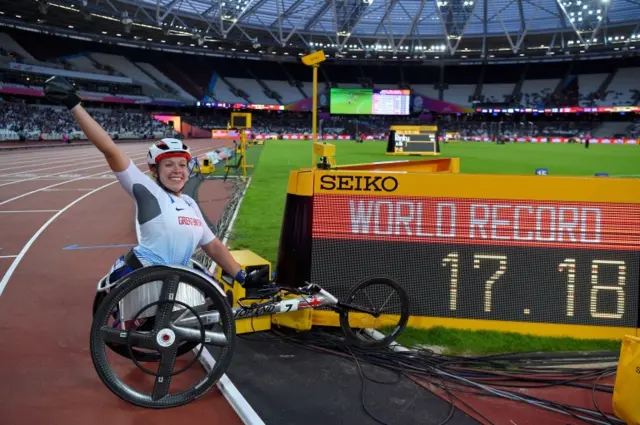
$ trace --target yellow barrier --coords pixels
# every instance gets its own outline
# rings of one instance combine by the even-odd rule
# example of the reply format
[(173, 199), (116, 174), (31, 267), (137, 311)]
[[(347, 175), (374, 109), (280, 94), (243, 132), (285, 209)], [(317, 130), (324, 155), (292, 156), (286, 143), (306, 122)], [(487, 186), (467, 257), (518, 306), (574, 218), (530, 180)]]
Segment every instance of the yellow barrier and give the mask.
[(460, 169), (460, 165), (459, 158), (444, 158), (440, 159), (408, 160), (389, 161), (377, 163), (356, 164), (333, 167), (334, 170), (341, 171), (375, 171), (398, 172), (407, 172), (430, 173), (434, 172), (443, 173), (459, 173)]
[[(277, 271), (279, 280), (314, 281), (336, 296), (342, 295), (359, 280), (378, 273), (396, 279), (406, 288), (413, 303), (410, 325), (427, 328), (436, 325), (469, 329), (482, 329), (585, 338), (616, 338), (637, 334), (640, 291), (640, 181), (636, 179), (610, 179), (590, 177), (570, 177), (460, 174), (458, 159), (441, 159), (348, 165), (326, 170), (300, 169), (290, 174)], [(334, 313), (319, 311), (312, 315), (313, 324), (338, 325)]]
[(626, 335), (621, 345), (620, 356), (617, 368), (612, 401), (612, 406), (614, 414), (628, 425), (636, 425), (640, 424), (640, 405), (637, 400), (640, 389), (640, 338), (635, 337), (630, 335)]
[[(244, 298), (247, 294), (244, 287), (234, 282), (233, 278), (222, 271), (221, 267), (216, 267), (214, 275), (218, 281), (223, 283), (223, 289), (233, 308), (239, 306), (238, 300)], [(269, 276), (271, 273), (271, 265), (269, 261), (248, 250), (231, 250), (231, 254), (234, 259), (242, 268), (245, 272), (249, 273), (255, 269), (267, 266), (269, 267)], [(261, 316), (252, 318), (236, 319), (236, 333), (239, 334), (267, 330), (271, 328), (271, 316)], [(262, 303), (267, 302), (267, 300), (251, 300), (250, 303)]]

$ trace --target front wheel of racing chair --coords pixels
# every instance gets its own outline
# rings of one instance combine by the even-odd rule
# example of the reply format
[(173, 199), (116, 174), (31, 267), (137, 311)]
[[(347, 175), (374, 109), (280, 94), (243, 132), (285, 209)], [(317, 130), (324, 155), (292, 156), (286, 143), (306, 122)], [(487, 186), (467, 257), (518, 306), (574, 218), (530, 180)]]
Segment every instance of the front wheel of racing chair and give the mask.
[[(225, 372), (231, 360), (235, 346), (235, 323), (230, 305), (222, 289), (211, 276), (188, 267), (158, 265), (141, 268), (122, 278), (97, 305), (91, 328), (90, 349), (94, 367), (103, 383), (118, 397), (137, 406), (152, 408), (166, 408), (179, 406), (191, 402), (211, 389)], [(114, 346), (123, 348), (125, 355), (143, 372), (154, 377), (151, 393), (136, 390), (117, 376), (117, 371), (122, 371), (118, 361), (112, 366), (109, 360), (107, 346), (112, 350)], [(174, 376), (184, 372), (196, 362), (206, 349), (210, 355), (213, 348), (217, 351), (213, 364), (195, 386), (169, 394), (169, 387)], [(143, 327), (127, 330), (115, 327), (110, 323), (115, 307), (119, 306), (124, 320), (135, 321), (142, 317), (147, 318)], [(196, 356), (177, 371), (176, 360), (186, 346), (197, 349)], [(134, 346), (136, 351), (148, 353), (155, 350), (153, 358), (157, 360), (157, 369), (149, 370), (134, 353)], [(122, 301), (133, 295), (136, 303)], [(199, 316), (206, 311), (207, 317)], [(140, 299), (141, 293), (147, 296)], [(188, 313), (190, 319), (184, 320)]]
[[(160, 354), (156, 352), (151, 352), (132, 348), (129, 351), (128, 346), (110, 342), (105, 343), (114, 352), (126, 358), (132, 359), (132, 355), (135, 360), (142, 362), (156, 362), (160, 360)], [(124, 324), (121, 321), (120, 312), (122, 304), (126, 303), (125, 299), (120, 301), (112, 313), (114, 320), (112, 326), (117, 326), (125, 330), (150, 331), (154, 325), (154, 318), (150, 317), (139, 320), (135, 324), (131, 320)], [(107, 275), (100, 280), (94, 300), (93, 307), (93, 317), (102, 303), (112, 289), (118, 286), (120, 281), (114, 282), (108, 286), (106, 284)], [(178, 349), (178, 356), (181, 356), (193, 350), (197, 345), (197, 343), (184, 342)], [(191, 258), (191, 266), (196, 270), (210, 276), (206, 267), (196, 260)], [(212, 330), (214, 325), (205, 325), (205, 330)], [(156, 301), (157, 298), (149, 301)]]

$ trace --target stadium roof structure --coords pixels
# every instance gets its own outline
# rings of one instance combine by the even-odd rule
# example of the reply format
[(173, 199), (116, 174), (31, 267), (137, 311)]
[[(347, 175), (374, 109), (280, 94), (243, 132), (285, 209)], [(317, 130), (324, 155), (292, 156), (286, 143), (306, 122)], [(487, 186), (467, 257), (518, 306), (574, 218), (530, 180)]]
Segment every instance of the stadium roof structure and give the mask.
[(46, 24), (66, 28), (72, 23), (75, 31), (86, 29), (95, 33), (108, 26), (112, 33), (144, 42), (175, 44), (208, 49), (244, 52), (250, 55), (297, 55), (322, 48), (330, 58), (365, 59), (395, 58), (417, 60), (427, 60), (441, 57), (474, 58), (528, 56), (543, 56), (635, 49), (636, 42), (640, 43), (640, 0), (51, 0), (21, 0), (2, 7), (45, 21), (42, 16), (55, 9), (54, 18), (46, 18)]

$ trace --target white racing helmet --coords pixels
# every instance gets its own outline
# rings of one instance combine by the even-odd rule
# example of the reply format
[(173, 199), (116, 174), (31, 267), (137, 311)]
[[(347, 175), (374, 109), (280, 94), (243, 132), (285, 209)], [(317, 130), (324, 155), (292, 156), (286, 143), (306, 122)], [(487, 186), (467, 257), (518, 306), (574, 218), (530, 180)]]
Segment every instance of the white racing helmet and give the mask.
[(147, 162), (150, 168), (151, 167), (158, 164), (163, 158), (172, 157), (183, 157), (187, 159), (187, 161), (191, 161), (191, 154), (189, 149), (181, 140), (173, 138), (163, 138), (150, 146), (147, 157)]

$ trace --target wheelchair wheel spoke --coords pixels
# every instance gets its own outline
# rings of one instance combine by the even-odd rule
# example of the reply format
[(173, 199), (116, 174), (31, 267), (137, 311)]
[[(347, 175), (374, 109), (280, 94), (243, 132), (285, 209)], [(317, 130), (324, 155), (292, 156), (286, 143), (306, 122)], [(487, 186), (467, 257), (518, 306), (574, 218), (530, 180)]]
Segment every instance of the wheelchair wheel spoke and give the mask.
[(128, 343), (132, 346), (150, 349), (157, 350), (157, 345), (154, 338), (150, 334), (136, 331), (129, 331), (129, 333), (125, 330), (114, 328), (107, 326), (103, 326), (101, 329), (101, 335), (105, 342), (114, 343), (124, 345)]
[[(380, 348), (388, 346), (404, 329), (408, 323), (409, 313), (409, 301), (407, 293), (399, 283), (389, 278), (383, 277), (372, 277), (361, 281), (349, 291), (345, 298), (347, 302), (343, 304), (352, 307), (340, 315), (340, 325), (348, 340), (358, 346), (365, 348)], [(381, 338), (371, 338), (368, 334), (367, 329), (374, 329), (383, 334)], [(367, 312), (369, 305), (372, 311)], [(354, 310), (354, 315), (348, 314)], [(381, 304), (379, 308), (374, 307)]]
[(168, 327), (171, 319), (171, 314), (173, 310), (174, 304), (180, 281), (180, 276), (173, 274), (167, 277), (163, 282), (159, 300), (161, 302), (157, 308), (155, 323), (155, 331)]
[[(174, 323), (180, 323), (180, 321), (187, 321), (196, 317), (189, 309), (182, 309), (184, 310), (173, 312), (172, 315), (172, 320)], [(197, 313), (200, 314), (207, 312), (208, 307), (212, 304), (210, 300), (206, 300), (204, 304), (196, 306), (191, 306), (191, 309)], [(195, 319), (195, 322), (198, 323), (197, 319)]]
[(161, 358), (152, 394), (152, 399), (156, 401), (161, 399), (169, 393), (169, 389), (172, 378), (173, 367), (174, 367), (177, 355), (177, 344), (173, 344), (172, 346), (162, 350)]
[[(202, 343), (202, 338), (201, 331), (197, 329), (173, 326), (173, 329), (177, 336), (180, 340), (195, 343)], [(204, 345), (223, 347), (228, 346), (228, 341), (224, 333), (211, 331), (204, 331)]]

